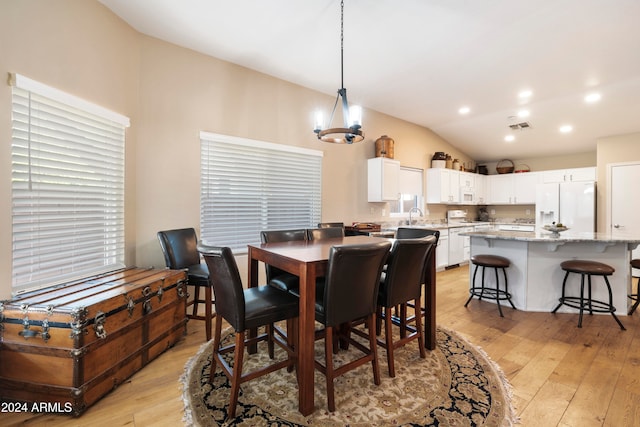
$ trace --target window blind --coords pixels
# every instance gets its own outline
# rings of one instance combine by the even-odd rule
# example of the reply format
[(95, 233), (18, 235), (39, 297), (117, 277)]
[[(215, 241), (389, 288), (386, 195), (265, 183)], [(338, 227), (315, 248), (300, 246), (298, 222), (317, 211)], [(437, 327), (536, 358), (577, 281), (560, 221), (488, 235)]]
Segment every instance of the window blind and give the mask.
[(115, 120), (96, 113), (73, 105), (73, 97), (69, 97), (70, 102), (62, 102), (40, 94), (47, 92), (46, 86), (39, 85), (46, 90), (34, 91), (17, 86), (12, 87), (12, 286), (14, 292), (61, 283), (115, 269), (124, 266), (124, 150), (125, 130), (128, 120)]
[(260, 230), (268, 230), (316, 227), (321, 218), (321, 185), (322, 151), (313, 150), (201, 132), (201, 239), (208, 244), (231, 247), (235, 253), (246, 253), (248, 243), (260, 243)]

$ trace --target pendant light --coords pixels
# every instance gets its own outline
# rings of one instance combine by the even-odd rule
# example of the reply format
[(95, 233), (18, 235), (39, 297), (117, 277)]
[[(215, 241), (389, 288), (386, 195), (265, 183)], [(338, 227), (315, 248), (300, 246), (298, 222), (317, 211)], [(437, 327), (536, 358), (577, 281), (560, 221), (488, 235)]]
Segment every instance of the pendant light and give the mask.
[(316, 113), (316, 117), (314, 131), (317, 135), (317, 138), (325, 142), (344, 144), (351, 144), (355, 142), (361, 142), (364, 138), (364, 134), (361, 129), (362, 109), (358, 106), (353, 106), (349, 107), (347, 99), (347, 92), (344, 86), (344, 73), (343, 69), (344, 55), (344, 1), (341, 1), (341, 27), (340, 42), (341, 46), (340, 50), (341, 58), (341, 88), (338, 90), (336, 100), (329, 121), (329, 126), (331, 126), (336, 109), (340, 99), (342, 99), (342, 104), (344, 127), (340, 128), (332, 128), (324, 129), (324, 120), (321, 112)]

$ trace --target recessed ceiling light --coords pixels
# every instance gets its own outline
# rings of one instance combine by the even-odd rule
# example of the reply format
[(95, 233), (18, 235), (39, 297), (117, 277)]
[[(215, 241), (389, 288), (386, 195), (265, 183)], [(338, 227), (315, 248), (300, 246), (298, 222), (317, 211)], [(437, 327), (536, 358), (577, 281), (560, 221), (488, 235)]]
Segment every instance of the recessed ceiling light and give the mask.
[(515, 136), (513, 135), (507, 135), (504, 137), (504, 141), (507, 142), (513, 142), (515, 140)]
[(562, 125), (559, 129), (560, 132), (563, 133), (570, 133), (573, 129), (574, 128), (570, 125)]
[(600, 93), (594, 92), (595, 93), (591, 93), (585, 96), (584, 101), (587, 103), (593, 103), (598, 102), (601, 98), (601, 97)]
[(529, 98), (532, 96), (532, 91), (527, 89), (522, 91), (518, 94), (518, 97), (522, 99)]
[(529, 116), (530, 114), (529, 110), (524, 109), (519, 111), (518, 110), (517, 116), (520, 118), (525, 118)]
[(466, 106), (463, 106), (458, 110), (459, 114), (464, 115), (469, 113), (470, 112), (470, 108)]

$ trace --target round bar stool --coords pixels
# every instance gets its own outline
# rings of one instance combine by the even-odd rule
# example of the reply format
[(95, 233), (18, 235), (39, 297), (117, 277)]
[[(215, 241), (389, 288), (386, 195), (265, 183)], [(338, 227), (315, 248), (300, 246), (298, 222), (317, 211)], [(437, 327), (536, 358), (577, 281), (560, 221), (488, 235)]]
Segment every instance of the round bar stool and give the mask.
[[(616, 309), (613, 305), (612, 291), (608, 280), (608, 276), (612, 275), (616, 269), (606, 264), (594, 261), (582, 260), (569, 260), (561, 263), (561, 267), (566, 273), (563, 281), (562, 290), (562, 294), (557, 307), (551, 312), (554, 313), (563, 305), (579, 309), (579, 315), (578, 328), (582, 327), (583, 310), (587, 309), (591, 315), (593, 312), (602, 313), (610, 313), (623, 331), (626, 329), (615, 314)], [(608, 302), (596, 300), (592, 298), (592, 276), (602, 276), (608, 291)], [(581, 279), (580, 296), (565, 296), (565, 290), (567, 279), (570, 273), (581, 274)], [(585, 296), (585, 276), (587, 276), (588, 289), (586, 298)]]
[[(628, 295), (628, 298), (634, 301), (635, 301), (631, 309), (629, 310), (628, 315), (632, 315), (637, 308), (640, 303), (640, 281), (639, 279), (637, 286), (637, 293)], [(640, 259), (632, 259), (630, 263), (632, 268), (640, 269)]]
[[(500, 303), (501, 300), (507, 300), (514, 309), (516, 309), (511, 300), (511, 295), (508, 291), (508, 283), (505, 269), (510, 266), (510, 261), (506, 258), (495, 255), (473, 255), (470, 260), (475, 266), (472, 283), (470, 289), (470, 296), (464, 306), (466, 307), (473, 297), (477, 296), (481, 301), (483, 297), (495, 300), (498, 306), (500, 316), (504, 317)], [(489, 267), (494, 269), (496, 280), (496, 288), (491, 288), (485, 287), (485, 267)], [(476, 280), (476, 276), (479, 266), (482, 267), (482, 279), (481, 286), (475, 286)], [(500, 289), (499, 282), (498, 269), (502, 269), (504, 280), (504, 290)]]

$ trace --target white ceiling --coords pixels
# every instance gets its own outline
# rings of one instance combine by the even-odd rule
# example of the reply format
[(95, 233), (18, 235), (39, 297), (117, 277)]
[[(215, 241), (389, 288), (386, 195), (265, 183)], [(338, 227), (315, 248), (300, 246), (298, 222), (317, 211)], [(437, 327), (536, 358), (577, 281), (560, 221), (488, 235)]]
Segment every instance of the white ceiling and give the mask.
[[(640, 0), (345, 0), (344, 81), (351, 102), (430, 128), (476, 160), (517, 159), (594, 151), (597, 138), (640, 131)], [(340, 0), (177, 0), (98, 0), (140, 32), (335, 96), (340, 84)], [(526, 120), (532, 128), (513, 132), (516, 140), (508, 144), (503, 138), (510, 132), (508, 125)], [(598, 91), (603, 97), (597, 104), (586, 105), (582, 98), (591, 91)], [(527, 119), (509, 119), (524, 107), (531, 112)], [(534, 93), (528, 101), (519, 100), (518, 93), (527, 88)], [(562, 124), (571, 124), (574, 130), (569, 134), (558, 133)], [(464, 104), (472, 111), (463, 117), (457, 111)], [(366, 114), (362, 126), (366, 133)]]

